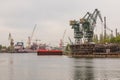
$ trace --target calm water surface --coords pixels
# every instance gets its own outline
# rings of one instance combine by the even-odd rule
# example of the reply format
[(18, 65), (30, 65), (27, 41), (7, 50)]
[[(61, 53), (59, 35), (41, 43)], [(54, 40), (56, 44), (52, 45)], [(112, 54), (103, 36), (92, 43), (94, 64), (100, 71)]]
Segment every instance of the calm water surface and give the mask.
[(120, 58), (76, 58), (78, 59), (73, 58), (69, 58), (66, 56), (37, 56), (37, 54), (35, 53), (22, 53), (16, 54), (18, 53), (11, 54), (6, 53), (2, 54), (1, 52), (0, 57), (0, 80), (120, 80)]

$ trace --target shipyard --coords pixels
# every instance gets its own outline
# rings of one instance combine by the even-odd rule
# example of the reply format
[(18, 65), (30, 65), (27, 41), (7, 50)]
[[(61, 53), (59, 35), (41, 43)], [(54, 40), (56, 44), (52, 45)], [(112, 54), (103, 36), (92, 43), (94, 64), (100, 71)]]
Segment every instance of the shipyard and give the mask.
[[(72, 29), (74, 29), (74, 33), (75, 43), (71, 42), (71, 44), (69, 44), (66, 46), (65, 53), (69, 55), (67, 56), (76, 57), (90, 57), (95, 58), (100, 57), (98, 58), (114, 57), (119, 58), (120, 56), (120, 49), (119, 40), (117, 40), (117, 42), (112, 41), (113, 38), (114, 40), (113, 31), (113, 30), (109, 28), (106, 24), (106, 17), (104, 17), (104, 22), (101, 16), (101, 14), (99, 10), (97, 9), (95, 9), (93, 13), (87, 12), (84, 17), (79, 20), (80, 21), (72, 20), (70, 22), (71, 27), (72, 25)], [(103, 41), (101, 42), (96, 41), (96, 44), (95, 41), (94, 42), (95, 38), (97, 39), (95, 40), (98, 40), (95, 36), (94, 31), (94, 30), (96, 26), (97, 20), (97, 18), (98, 16), (102, 24), (104, 24), (104, 34), (101, 34), (101, 35), (103, 39)], [(109, 37), (107, 39), (107, 35), (106, 31), (108, 30), (112, 32), (111, 33)], [(116, 28), (116, 38), (118, 37), (118, 33)], [(83, 39), (83, 43), (82, 41)]]
[[(64, 31), (62, 40), (60, 40), (59, 46), (55, 47), (54, 47), (41, 43), (38, 44), (37, 40), (35, 40), (37, 41), (32, 43), (32, 39), (34, 35), (37, 25), (36, 23), (35, 25), (32, 32), (31, 36), (28, 36), (28, 39), (27, 46), (25, 47), (23, 42), (18, 42), (15, 44), (11, 33), (9, 33), (8, 37), (9, 41), (9, 45), (8, 49), (2, 48), (2, 45), (1, 48), (1, 52), (18, 53), (37, 53), (39, 55), (65, 55), (71, 57), (90, 57), (95, 58), (99, 57), (104, 58), (108, 57), (110, 58), (114, 57), (119, 58), (120, 56), (120, 47), (119, 43), (120, 39), (119, 37), (120, 37), (119, 33), (116, 28), (115, 33), (116, 33), (114, 37), (113, 32), (113, 30), (108, 27), (106, 23), (106, 17), (102, 18), (101, 13), (98, 9), (95, 9), (92, 13), (90, 12), (86, 12), (86, 14), (81, 19), (77, 21), (78, 20), (70, 20), (70, 26), (72, 26), (71, 29), (73, 29), (74, 39), (74, 41), (72, 41), (70, 37), (68, 37), (69, 41), (65, 46), (63, 40), (65, 36), (66, 30)], [(95, 34), (94, 30), (97, 26), (96, 27), (97, 22), (97, 18), (99, 18), (101, 23), (103, 24), (104, 31), (101, 35), (99, 40), (97, 34)], [(107, 30), (108, 31), (112, 32), (109, 34), (107, 34)]]
[(119, 18), (120, 10), (118, 9), (120, 6), (120, 1), (116, 0), (90, 0), (92, 1), (84, 0), (27, 0), (1, 0), (0, 3), (0, 80), (120, 80), (120, 26), (120, 22)]

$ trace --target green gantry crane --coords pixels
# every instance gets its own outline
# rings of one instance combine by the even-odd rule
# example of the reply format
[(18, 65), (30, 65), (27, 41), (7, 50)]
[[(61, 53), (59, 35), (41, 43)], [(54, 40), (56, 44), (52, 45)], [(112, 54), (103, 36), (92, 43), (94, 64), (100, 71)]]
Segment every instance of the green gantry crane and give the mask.
[(92, 42), (93, 35), (94, 33), (94, 29), (96, 25), (97, 17), (99, 17), (101, 21), (102, 22), (103, 22), (100, 12), (98, 9), (95, 9), (95, 11), (93, 13), (87, 12), (84, 17), (79, 20), (81, 21), (71, 20), (70, 23), (71, 27), (72, 25), (72, 29), (74, 29), (74, 33), (75, 43), (78, 43), (76, 44), (80, 43), (81, 39), (84, 38), (86, 38), (84, 39), (88, 42)]

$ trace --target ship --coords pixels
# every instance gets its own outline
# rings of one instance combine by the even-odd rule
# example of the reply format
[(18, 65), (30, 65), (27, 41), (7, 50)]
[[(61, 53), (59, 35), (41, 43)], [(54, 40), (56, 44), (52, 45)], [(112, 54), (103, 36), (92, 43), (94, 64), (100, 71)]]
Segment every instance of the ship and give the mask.
[(53, 47), (45, 44), (41, 44), (39, 47), (39, 49), (37, 49), (37, 55), (63, 55), (63, 51), (62, 48), (58, 47)]
[(17, 42), (14, 47), (14, 53), (36, 53), (37, 51), (37, 45), (35, 44), (31, 45), (31, 47), (29, 48), (24, 48), (24, 43), (22, 42)]

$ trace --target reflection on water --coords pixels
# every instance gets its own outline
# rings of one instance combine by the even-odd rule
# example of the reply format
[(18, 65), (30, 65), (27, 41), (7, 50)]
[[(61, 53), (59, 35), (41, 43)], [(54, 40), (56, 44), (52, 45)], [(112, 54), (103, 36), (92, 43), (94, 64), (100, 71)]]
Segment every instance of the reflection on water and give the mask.
[(37, 56), (37, 54), (36, 53), (16, 54), (10, 54), (4, 53), (6, 54), (0, 54), (0, 80), (120, 80), (120, 59), (118, 58), (76, 58), (69, 58), (66, 56)]
[(80, 59), (74, 59), (74, 66), (73, 70), (74, 76), (73, 80), (120, 80), (120, 74), (119, 76), (120, 72), (120, 62), (119, 64), (120, 59), (118, 58), (105, 58), (107, 59), (103, 58), (91, 58), (85, 59), (87, 58), (84, 58)]
[(93, 68), (92, 63), (93, 65), (92, 59), (75, 59), (74, 62), (74, 79), (72, 80), (94, 80)]

